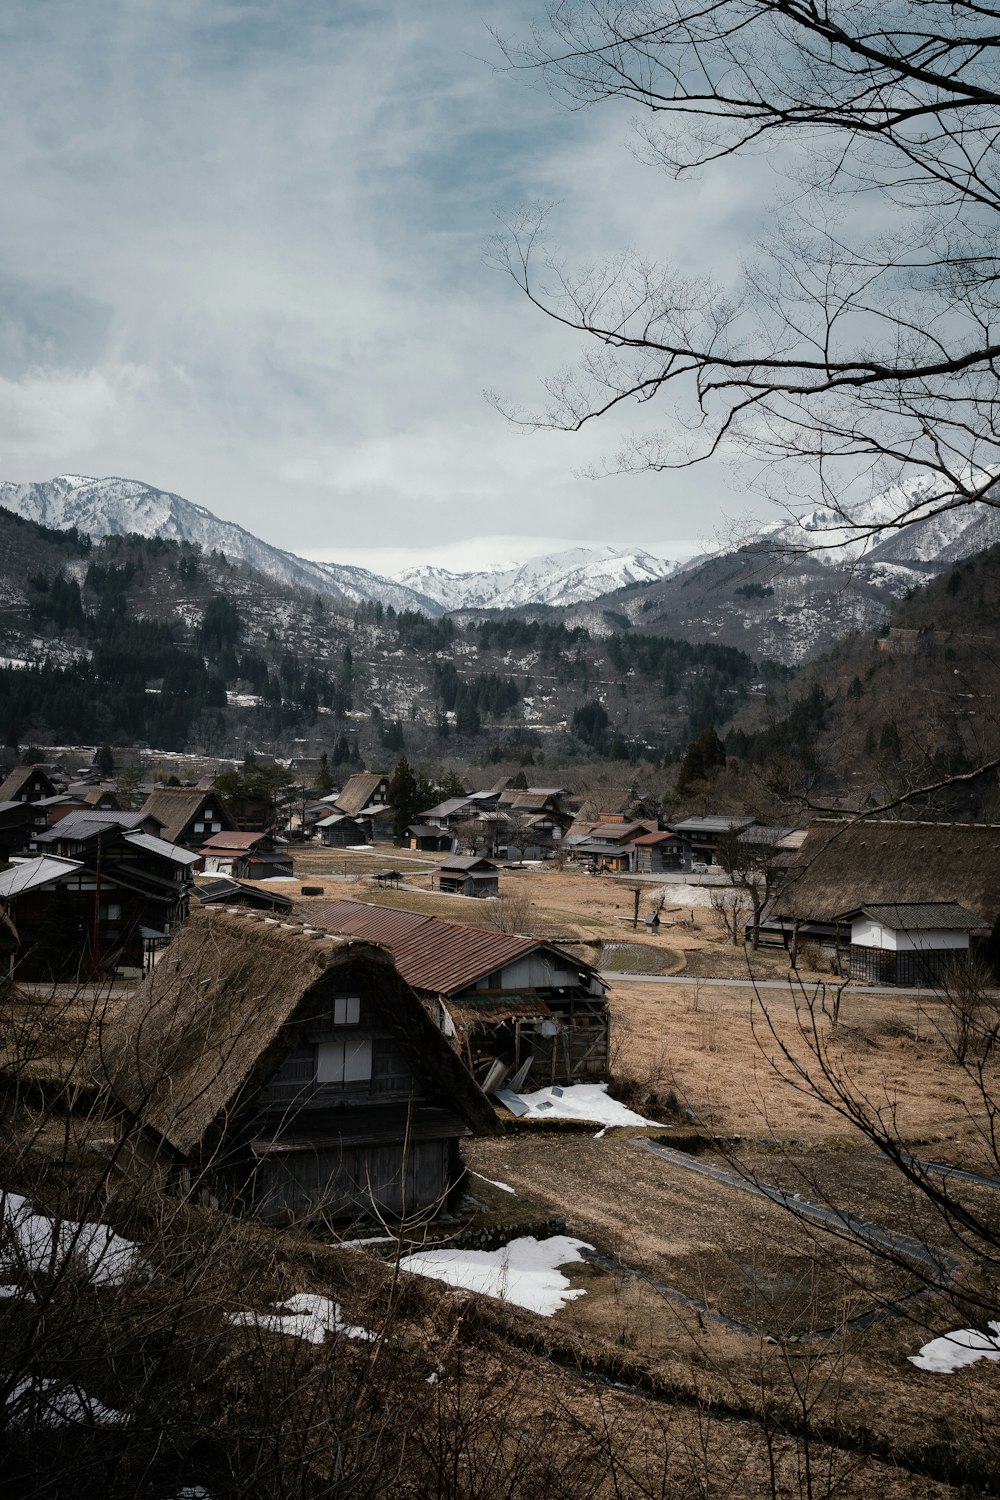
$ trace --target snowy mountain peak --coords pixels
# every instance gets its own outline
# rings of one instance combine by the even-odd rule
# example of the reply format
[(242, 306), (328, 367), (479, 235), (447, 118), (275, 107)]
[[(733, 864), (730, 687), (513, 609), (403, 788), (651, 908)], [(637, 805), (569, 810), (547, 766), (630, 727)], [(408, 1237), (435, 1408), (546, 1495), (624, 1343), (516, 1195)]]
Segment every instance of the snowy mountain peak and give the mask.
[(761, 529), (750, 544), (769, 550), (807, 551), (819, 561), (838, 567), (863, 559), (867, 562), (907, 560), (945, 564), (988, 547), (1000, 539), (1000, 516), (994, 506), (980, 502), (960, 503), (948, 510), (953, 490), (941, 477), (933, 475), (923, 475), (896, 484), (849, 510), (821, 506), (787, 521), (774, 523)]
[(318, 592), (350, 604), (372, 600), (401, 609), (418, 609), (435, 615), (442, 612), (434, 601), (397, 582), (379, 577), (365, 569), (311, 561), (266, 543), (237, 524), (220, 519), (203, 506), (140, 481), (120, 478), (64, 475), (43, 483), (0, 483), (0, 505), (27, 518), (57, 529), (75, 528), (96, 538), (131, 532), (200, 544), (205, 550), (220, 550), (232, 561), (241, 562), (285, 584)]
[(593, 547), (578, 547), (529, 559), (521, 564), (494, 565), (486, 569), (460, 573), (430, 566), (408, 569), (396, 575), (400, 581), (433, 599), (445, 610), (473, 608), (511, 608), (542, 603), (555, 606), (583, 603), (632, 584), (647, 583), (670, 575), (678, 569), (679, 561), (658, 558), (642, 550), (626, 550), (609, 544)]

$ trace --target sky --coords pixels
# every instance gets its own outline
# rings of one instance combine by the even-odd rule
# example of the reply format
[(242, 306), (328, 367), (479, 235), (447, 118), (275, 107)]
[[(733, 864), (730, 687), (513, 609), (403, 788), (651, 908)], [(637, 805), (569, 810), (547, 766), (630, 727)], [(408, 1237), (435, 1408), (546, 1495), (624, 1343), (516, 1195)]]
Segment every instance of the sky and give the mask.
[(485, 254), (500, 219), (525, 203), (549, 203), (552, 243), (588, 262), (626, 247), (696, 270), (732, 275), (759, 228), (761, 183), (743, 162), (679, 187), (630, 153), (628, 113), (611, 107), (571, 113), (526, 76), (505, 70), (490, 27), (517, 39), (541, 18), (542, 1), (368, 0), (360, 7), (327, 0), (9, 0), (0, 13), (0, 86), (4, 102), (0, 159), (0, 480), (43, 480), (60, 473), (117, 474), (178, 493), (294, 552), (391, 571), (418, 563), (471, 568), (589, 542), (632, 546), (683, 557), (724, 536), (730, 519), (762, 508), (744, 474), (720, 462), (680, 473), (588, 478), (584, 472), (617, 449), (638, 414), (575, 434), (529, 431), (509, 423), (483, 396), (489, 389), (526, 408), (544, 401), (543, 380), (581, 357), (580, 341), (536, 312)]

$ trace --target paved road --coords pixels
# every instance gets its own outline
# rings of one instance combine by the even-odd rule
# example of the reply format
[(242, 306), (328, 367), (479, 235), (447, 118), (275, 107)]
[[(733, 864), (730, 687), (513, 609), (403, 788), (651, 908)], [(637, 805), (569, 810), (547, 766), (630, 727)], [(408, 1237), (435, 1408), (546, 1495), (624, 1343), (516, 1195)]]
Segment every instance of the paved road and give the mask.
[[(746, 989), (751, 991), (764, 990), (789, 990), (789, 979), (765, 979), (701, 977), (683, 973), (674, 975), (656, 975), (600, 970), (600, 977), (611, 986), (616, 981), (641, 983)], [(865, 995), (903, 998), (940, 998), (939, 992), (928, 989), (912, 989), (900, 987), (877, 988), (872, 986), (851, 983), (845, 991), (845, 995)], [(814, 992), (819, 981), (801, 981), (801, 987), (808, 994)], [(824, 982), (829, 990), (835, 986), (833, 979)]]

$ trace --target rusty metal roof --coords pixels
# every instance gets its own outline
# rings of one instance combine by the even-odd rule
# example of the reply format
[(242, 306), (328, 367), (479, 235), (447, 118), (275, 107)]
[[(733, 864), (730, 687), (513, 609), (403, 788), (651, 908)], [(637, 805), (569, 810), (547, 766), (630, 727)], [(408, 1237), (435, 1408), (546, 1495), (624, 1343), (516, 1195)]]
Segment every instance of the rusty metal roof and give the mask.
[(520, 957), (540, 949), (554, 951), (583, 972), (591, 967), (543, 939), (508, 935), (410, 911), (345, 900), (326, 902), (313, 901), (301, 909), (311, 925), (339, 934), (354, 936), (382, 945), (390, 951), (400, 973), (413, 988), (443, 995), (455, 994)]

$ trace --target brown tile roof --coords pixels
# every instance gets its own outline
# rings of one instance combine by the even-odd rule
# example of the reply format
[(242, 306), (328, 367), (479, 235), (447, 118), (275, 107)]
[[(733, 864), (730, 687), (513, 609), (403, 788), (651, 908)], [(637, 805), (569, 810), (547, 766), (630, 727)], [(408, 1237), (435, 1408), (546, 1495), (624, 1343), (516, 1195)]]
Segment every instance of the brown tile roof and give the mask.
[(339, 969), (363, 970), (367, 992), (374, 997), (391, 1029), (425, 1075), (432, 1077), (473, 1127), (491, 1133), (498, 1129), (495, 1114), (450, 1046), (400, 979), (391, 959), (376, 947), (324, 936), (253, 912), (208, 907), (191, 917), (160, 959), (152, 974), (133, 992), (105, 1028), (103, 1049), (107, 1076), (117, 1096), (134, 1116), (182, 1153), (191, 1154), (213, 1123), (237, 1116), (295, 1040), (295, 1028), (312, 1007), (323, 1006), (327, 976)]
[(868, 904), (892, 905), (946, 901), (958, 902), (990, 926), (1000, 911), (1000, 826), (860, 819), (856, 820), (825, 820), (811, 825), (768, 915), (807, 921), (830, 923)]
[(392, 953), (400, 973), (413, 988), (439, 995), (454, 995), (492, 972), (529, 953), (542, 949), (555, 952), (585, 972), (589, 966), (541, 939), (503, 934), (424, 914), (349, 900), (310, 903), (300, 908), (310, 922), (329, 931), (358, 937), (385, 947)]

